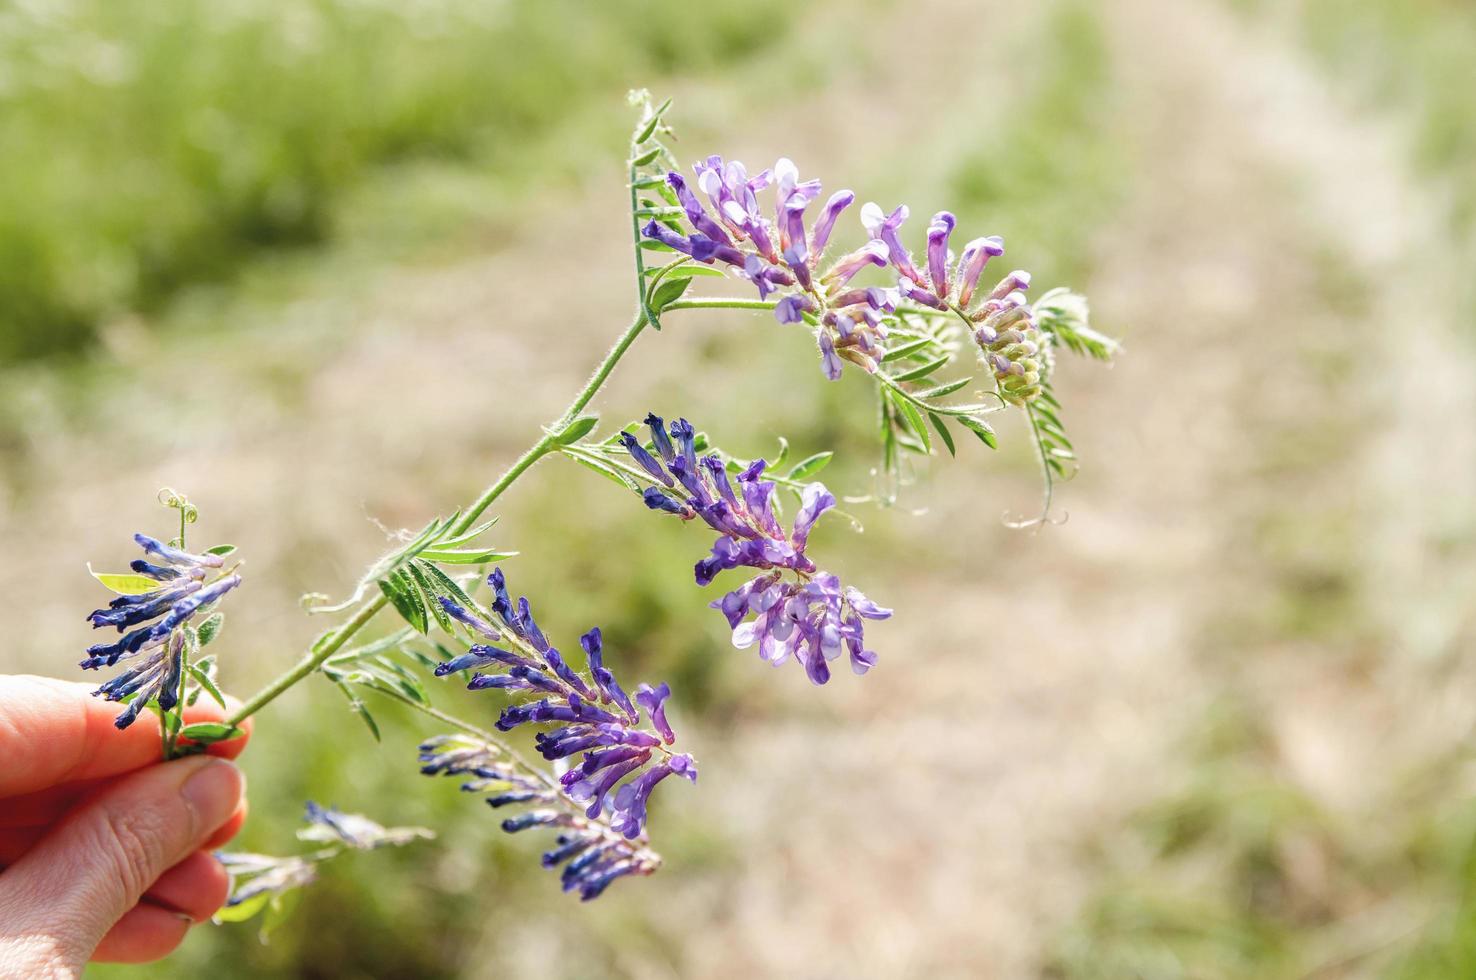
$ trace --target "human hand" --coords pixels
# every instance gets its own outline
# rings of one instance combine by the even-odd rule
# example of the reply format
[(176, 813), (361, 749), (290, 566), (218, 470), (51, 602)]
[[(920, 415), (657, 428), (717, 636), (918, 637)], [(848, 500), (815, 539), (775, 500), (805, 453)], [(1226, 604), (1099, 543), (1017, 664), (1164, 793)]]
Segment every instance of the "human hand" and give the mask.
[[(29, 676), (0, 676), (0, 977), (74, 977), (88, 959), (143, 963), (167, 955), (182, 941), (190, 926), (209, 917), (226, 900), (229, 876), (209, 852), (233, 837), (246, 817), (244, 776), (228, 760), (243, 751), (248, 735), (209, 746), (210, 754), (163, 762), (157, 717), (148, 712), (123, 732), (112, 725), (119, 706), (91, 697), (91, 686)], [(186, 723), (224, 720), (218, 706), (202, 702), (186, 711)]]

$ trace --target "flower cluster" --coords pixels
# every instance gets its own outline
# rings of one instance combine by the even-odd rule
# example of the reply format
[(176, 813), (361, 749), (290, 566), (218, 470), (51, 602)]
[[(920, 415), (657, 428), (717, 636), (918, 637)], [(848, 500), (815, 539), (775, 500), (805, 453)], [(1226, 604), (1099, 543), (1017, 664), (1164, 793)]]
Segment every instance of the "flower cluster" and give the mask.
[(919, 269), (908, 250), (901, 243), (898, 232), (908, 216), (907, 206), (900, 206), (889, 214), (870, 202), (862, 209), (862, 220), (869, 234), (885, 244), (890, 262), (898, 274), (898, 291), (906, 300), (939, 311), (954, 310), (975, 326), (972, 334), (986, 364), (994, 374), (1002, 397), (1021, 407), (1041, 393), (1043, 345), (1026, 296), (1031, 276), (1021, 269), (1010, 272), (974, 306), (979, 282), (988, 260), (1004, 253), (1003, 240), (996, 236), (972, 239), (955, 261), (948, 244), (956, 223), (955, 216), (946, 211), (935, 214), (927, 230), (926, 269)]
[(673, 422), (668, 430), (663, 419), (652, 414), (645, 419), (653, 441), (649, 451), (632, 432), (621, 432), (620, 440), (631, 457), (655, 482), (642, 494), (648, 507), (689, 520), (699, 516), (719, 535), (709, 556), (698, 561), (694, 573), (698, 585), (708, 585), (719, 572), (741, 566), (762, 570), (761, 574), (711, 604), (728, 619), (735, 647), (748, 648), (757, 642), (761, 658), (775, 666), (793, 656), (802, 663), (811, 681), (819, 686), (830, 679), (829, 663), (846, 648), (854, 672), (863, 674), (877, 663), (875, 653), (864, 648), (863, 619), (885, 619), (892, 614), (853, 588), (843, 588), (836, 576), (820, 571), (805, 553), (810, 532), (819, 517), (836, 503), (835, 497), (819, 482), (805, 485), (790, 531), (786, 533), (775, 512), (775, 482), (762, 479), (766, 461), (759, 459), (737, 472), (735, 489), (723, 459), (715, 453), (697, 458), (693, 426), (683, 418)]
[[(762, 299), (779, 290), (787, 293), (775, 303), (775, 317), (782, 323), (813, 322), (825, 377), (838, 380), (845, 360), (874, 373), (886, 352), (887, 322), (902, 300), (938, 311), (954, 310), (976, 325), (975, 336), (1006, 397), (1020, 405), (1038, 395), (1039, 365), (1033, 362), (1040, 339), (1030, 334), (1029, 309), (1022, 296), (1030, 277), (1019, 270), (1008, 275), (974, 310), (970, 309), (987, 262), (1004, 253), (1003, 240), (997, 236), (974, 238), (956, 258), (948, 246), (957, 221), (949, 211), (935, 214), (927, 230), (926, 262), (919, 268), (899, 236), (910, 210), (903, 205), (888, 213), (872, 202), (863, 206), (860, 217), (870, 241), (820, 270), (821, 260), (840, 214), (856, 200), (851, 190), (838, 191), (827, 200), (814, 226), (807, 231), (803, 214), (822, 192), (819, 180), (801, 181), (794, 163), (786, 158), (751, 178), (743, 164), (714, 156), (694, 166), (697, 186), (711, 204), (711, 212), (679, 172), (668, 172), (667, 183), (686, 221), (649, 221), (643, 234), (703, 263), (723, 262), (756, 285)], [(850, 281), (867, 266), (889, 266), (898, 274), (896, 288), (855, 288)], [(775, 187), (773, 218), (765, 217), (757, 193)]]
[[(642, 233), (702, 263), (724, 262), (755, 285), (762, 299), (779, 290), (788, 292), (775, 306), (775, 317), (782, 323), (814, 322), (823, 371), (832, 381), (840, 377), (843, 358), (873, 373), (885, 351), (887, 329), (883, 318), (895, 308), (896, 290), (849, 288), (850, 281), (867, 266), (886, 266), (888, 247), (877, 239), (837, 259), (822, 271), (822, 259), (840, 214), (856, 200), (853, 192), (844, 189), (828, 197), (812, 227), (806, 228), (804, 213), (822, 192), (819, 180), (801, 181), (795, 163), (785, 158), (751, 178), (743, 164), (714, 156), (694, 166), (697, 186), (712, 205), (711, 213), (680, 173), (670, 172), (666, 180), (682, 210), (691, 233), (683, 234), (671, 225), (651, 220)], [(757, 195), (772, 185), (776, 191), (772, 221), (765, 216)]]
[[(476, 670), (467, 687), (472, 690), (493, 689), (542, 696), (505, 706), (495, 727), (505, 732), (525, 724), (559, 725), (535, 735), (535, 744), (544, 759), (559, 760), (583, 753), (582, 762), (566, 771), (560, 780), (563, 791), (576, 801), (587, 802), (586, 817), (597, 818), (609, 805), (611, 826), (631, 840), (643, 833), (649, 796), (657, 784), (673, 773), (695, 782), (698, 770), (692, 756), (669, 751), (677, 736), (666, 719), (665, 704), (671, 693), (668, 684), (638, 686), (632, 699), (604, 664), (600, 629), (595, 627), (581, 637), (589, 673), (577, 672), (548, 641), (534, 619), (526, 596), (512, 604), (501, 569), (494, 570), (488, 580), (494, 595), (492, 609), (503, 625), (502, 630), (447, 597), (439, 599), (447, 612), (485, 641), (503, 641), (510, 650), (484, 643), (473, 644), (466, 654), (436, 666), (437, 676), (468, 669)], [(482, 672), (493, 665), (506, 669), (495, 672)], [(650, 728), (641, 727), (643, 711)]]
[(512, 834), (531, 827), (544, 826), (558, 829), (554, 848), (542, 854), (542, 866), (551, 870), (562, 865), (561, 880), (564, 892), (578, 890), (583, 900), (596, 898), (616, 879), (629, 875), (642, 876), (652, 874), (660, 866), (660, 858), (641, 842), (632, 840), (612, 826), (608, 815), (590, 817), (567, 805), (567, 796), (547, 780), (520, 771), (500, 748), (484, 740), (462, 735), (443, 735), (428, 740), (420, 746), (421, 771), (428, 775), (473, 776), (461, 786), (463, 791), (488, 793), (487, 803), (496, 809), (510, 804), (532, 805), (537, 808), (503, 821), (502, 830)]
[(121, 661), (138, 661), (99, 687), (95, 694), (113, 702), (132, 698), (114, 723), (120, 729), (130, 726), (146, 704), (155, 700), (161, 710), (172, 710), (178, 702), (186, 643), (184, 628), (197, 613), (239, 585), (242, 578), (237, 574), (224, 575), (207, 584), (209, 575), (224, 564), (220, 555), (210, 554), (195, 555), (172, 547), (142, 534), (135, 534), (134, 539), (155, 562), (140, 558), (130, 564), (134, 575), (159, 583), (157, 588), (137, 594), (118, 595), (107, 607), (93, 611), (87, 618), (95, 628), (115, 627), (123, 636), (115, 643), (92, 645), (80, 665), (84, 670), (116, 665)]

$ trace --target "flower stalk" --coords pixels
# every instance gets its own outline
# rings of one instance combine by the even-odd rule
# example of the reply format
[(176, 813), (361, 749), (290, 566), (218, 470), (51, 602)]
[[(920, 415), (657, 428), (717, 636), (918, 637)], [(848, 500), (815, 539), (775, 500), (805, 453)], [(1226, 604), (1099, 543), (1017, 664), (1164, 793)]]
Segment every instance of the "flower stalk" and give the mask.
[[(820, 180), (804, 180), (787, 157), (753, 175), (740, 162), (709, 155), (684, 177), (665, 144), (667, 108), (636, 92), (641, 112), (629, 144), (627, 175), (636, 293), (635, 314), (564, 409), (467, 507), (400, 538), (341, 603), (315, 602), (309, 611), (347, 616), (321, 634), (292, 666), (246, 700), (224, 724), (182, 725), (182, 710), (203, 692), (226, 705), (213, 680), (213, 655), (197, 655), (221, 628), (213, 605), (242, 581), (221, 559), (232, 546), (185, 552), (185, 529), (199, 514), (181, 494), (164, 490), (160, 501), (179, 510), (180, 536), (168, 545), (138, 535), (151, 561), (133, 562), (134, 575), (98, 575), (119, 597), (89, 617), (95, 627), (117, 627), (122, 639), (90, 648), (85, 668), (126, 664), (97, 694), (126, 704), (117, 724), (126, 728), (144, 707), (159, 712), (166, 758), (239, 734), (239, 725), (309, 676), (320, 673), (341, 689), (377, 739), (380, 729), (353, 689), (368, 688), (455, 730), (420, 744), (422, 773), (469, 776), (462, 789), (485, 794), (489, 807), (533, 806), (502, 822), (505, 832), (544, 826), (558, 834), (543, 866), (559, 867), (564, 889), (591, 900), (618, 878), (652, 874), (661, 863), (647, 840), (647, 803), (655, 786), (673, 774), (696, 782), (697, 761), (680, 750), (667, 716), (668, 684), (640, 685), (628, 696), (607, 664), (599, 628), (581, 635), (582, 670), (549, 644), (524, 597), (512, 602), (499, 566), (486, 578), (494, 598), (486, 609), (468, 594), (488, 567), (514, 554), (477, 544), (487, 511), (547, 455), (565, 455), (639, 495), (650, 510), (706, 527), (717, 537), (692, 569), (698, 588), (740, 568), (747, 579), (707, 603), (726, 620), (734, 647), (754, 649), (771, 666), (795, 660), (813, 684), (826, 684), (841, 657), (858, 676), (878, 666), (862, 621), (888, 619), (892, 613), (821, 567), (809, 553), (810, 531), (839, 501), (816, 477), (834, 454), (820, 451), (786, 467), (787, 441), (772, 463), (722, 453), (682, 417), (669, 424), (655, 414), (603, 437), (591, 436), (600, 419), (588, 410), (643, 333), (672, 311), (763, 311), (813, 339), (823, 377), (835, 383), (845, 373), (875, 390), (882, 457), (874, 496), (844, 499), (890, 504), (909, 474), (903, 459), (957, 453), (953, 432), (970, 432), (992, 450), (997, 442), (985, 416), (1014, 406), (1027, 417), (1046, 481), (1042, 523), (1049, 518), (1054, 484), (1074, 459), (1052, 387), (1057, 348), (1107, 361), (1117, 343), (1089, 328), (1085, 300), (1061, 289), (1029, 302), (1030, 276), (1018, 270), (980, 289), (984, 266), (1005, 249), (998, 236), (974, 238), (955, 257), (948, 244), (957, 222), (949, 211), (934, 214), (916, 261), (899, 234), (909, 209), (860, 208), (864, 244), (827, 251), (856, 195), (844, 189), (822, 199)], [(235, 907), (277, 907), (282, 896), (308, 880), (325, 852), (286, 858), (239, 855)], [(494, 733), (433, 707), (419, 676), (405, 657), (440, 676), (472, 669), (468, 688), (506, 696)], [(385, 828), (364, 817), (309, 805), (307, 838), (359, 850), (421, 837), (416, 828)], [(728, 276), (754, 285), (758, 298), (686, 296), (697, 276)], [(387, 605), (404, 619), (405, 628), (371, 641), (351, 644)], [(540, 766), (520, 758), (502, 735), (523, 725), (535, 727)], [(462, 650), (417, 651), (411, 640), (437, 630)], [(969, 354), (980, 375), (949, 376)], [(448, 573), (443, 567), (477, 567), (474, 575)]]

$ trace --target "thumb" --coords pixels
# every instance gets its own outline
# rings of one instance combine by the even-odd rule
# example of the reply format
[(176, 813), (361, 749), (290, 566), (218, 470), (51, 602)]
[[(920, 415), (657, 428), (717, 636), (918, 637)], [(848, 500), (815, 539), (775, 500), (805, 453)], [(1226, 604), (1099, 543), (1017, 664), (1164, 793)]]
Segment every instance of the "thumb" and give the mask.
[(50, 969), (79, 970), (114, 923), (136, 904), (147, 888), (167, 870), (204, 845), (213, 832), (231, 817), (244, 790), (244, 777), (234, 765), (217, 757), (194, 757), (144, 768), (120, 779), (71, 814), (16, 863), (0, 875), (0, 947), (7, 937), (34, 951), (41, 974)]

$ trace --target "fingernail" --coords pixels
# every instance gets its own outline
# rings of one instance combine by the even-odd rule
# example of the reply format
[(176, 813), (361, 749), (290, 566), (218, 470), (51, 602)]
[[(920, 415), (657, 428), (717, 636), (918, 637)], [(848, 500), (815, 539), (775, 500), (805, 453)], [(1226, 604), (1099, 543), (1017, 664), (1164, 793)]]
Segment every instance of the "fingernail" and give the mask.
[(196, 829), (202, 836), (211, 833), (231, 817), (244, 790), (244, 777), (238, 768), (226, 760), (214, 759), (203, 765), (188, 777), (179, 791), (196, 816)]

